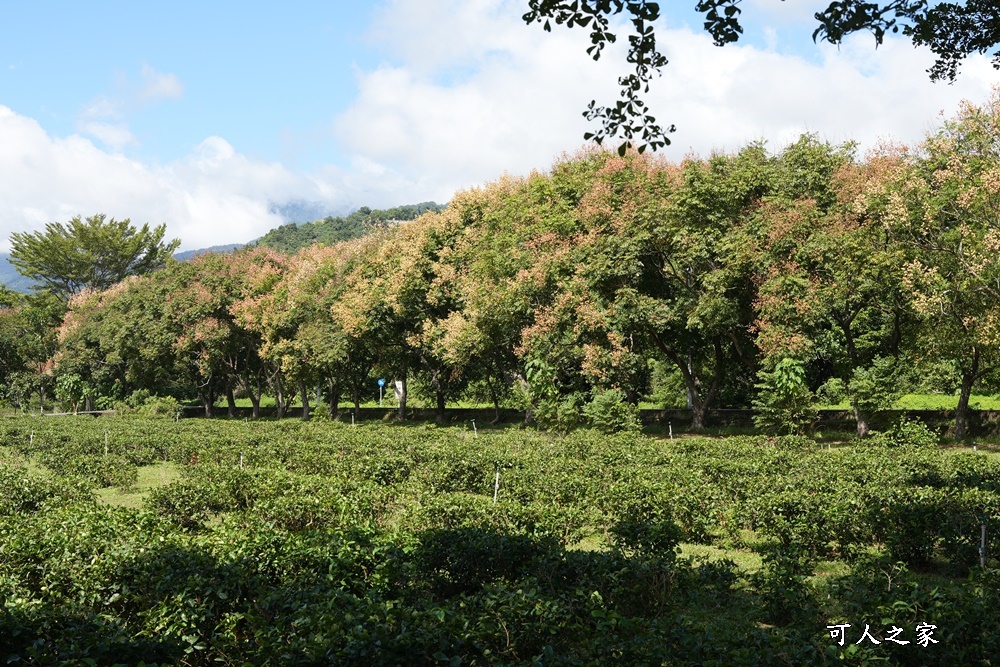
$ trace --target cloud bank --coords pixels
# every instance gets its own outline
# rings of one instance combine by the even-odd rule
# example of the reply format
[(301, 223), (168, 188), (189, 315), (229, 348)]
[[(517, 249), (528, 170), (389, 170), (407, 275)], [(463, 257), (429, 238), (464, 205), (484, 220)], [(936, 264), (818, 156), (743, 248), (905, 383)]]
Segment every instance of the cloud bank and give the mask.
[[(617, 77), (626, 73), (622, 40), (596, 64), (586, 56), (587, 31), (559, 29), (545, 34), (538, 25), (528, 28), (519, 20), (523, 3), (506, 0), (429, 0), (418, 6), (406, 0), (388, 3), (372, 38), (393, 45), (399, 64), (389, 64), (359, 75), (360, 94), (351, 108), (335, 121), (340, 138), (351, 151), (411, 181), (446, 192), (496, 177), (503, 169), (520, 174), (549, 164), (558, 153), (579, 146), (588, 125), (581, 115), (590, 99), (606, 105), (618, 100)], [(749, 141), (764, 139), (776, 150), (807, 131), (834, 142), (853, 140), (867, 148), (886, 136), (914, 144), (932, 127), (940, 111), (952, 113), (961, 99), (984, 100), (999, 76), (983, 56), (968, 59), (957, 84), (931, 84), (925, 71), (934, 62), (930, 53), (890, 37), (876, 52), (870, 35), (853, 36), (842, 48), (819, 44), (809, 59), (782, 52), (773, 40), (769, 49), (740, 45), (714, 47), (707, 34), (682, 28), (658, 30), (658, 42), (670, 61), (646, 98), (660, 122), (678, 126), (666, 155), (678, 159), (688, 152), (707, 154), (714, 150), (736, 150)], [(787, 25), (793, 21), (791, 3), (756, 1), (757, 9)], [(466, 71), (454, 69), (457, 62), (470, 64)]]
[[(617, 77), (626, 72), (623, 51), (610, 50), (598, 64), (586, 56), (587, 32), (555, 29), (553, 34), (522, 24), (523, 3), (513, 0), (390, 0), (376, 16), (369, 38), (387, 55), (381, 66), (357, 72), (358, 95), (349, 108), (330, 120), (342, 153), (330, 158), (346, 165), (303, 174), (274, 161), (247, 157), (219, 136), (207, 137), (179, 160), (160, 165), (127, 157), (127, 149), (136, 142), (126, 123), (134, 109), (168, 100), (186, 103), (184, 87), (177, 77), (144, 66), (137, 80), (123, 83), (113, 95), (97, 97), (80, 112), (76, 135), (53, 137), (36, 121), (0, 105), (0, 248), (11, 231), (38, 230), (46, 223), (99, 212), (138, 223), (167, 224), (169, 236), (182, 238), (183, 250), (251, 239), (284, 222), (272, 207), (289, 201), (318, 202), (334, 211), (359, 206), (387, 206), (425, 200), (448, 201), (455, 191), (510, 173), (521, 174), (548, 167), (559, 154), (577, 149), (588, 126), (580, 114), (592, 98), (605, 105), (617, 99)], [(931, 84), (925, 72), (932, 56), (891, 38), (876, 52), (868, 37), (848, 41), (842, 49), (822, 45), (808, 58), (782, 51), (775, 32), (767, 47), (741, 46), (713, 47), (708, 36), (685, 29), (661, 29), (658, 35), (670, 61), (647, 99), (659, 120), (678, 125), (666, 156), (678, 160), (686, 154), (737, 149), (750, 140), (764, 139), (776, 150), (805, 131), (835, 142), (855, 140), (864, 148), (887, 136), (915, 144), (936, 122), (940, 111), (951, 115), (962, 98), (983, 102), (999, 77), (984, 57), (970, 58), (955, 85)]]

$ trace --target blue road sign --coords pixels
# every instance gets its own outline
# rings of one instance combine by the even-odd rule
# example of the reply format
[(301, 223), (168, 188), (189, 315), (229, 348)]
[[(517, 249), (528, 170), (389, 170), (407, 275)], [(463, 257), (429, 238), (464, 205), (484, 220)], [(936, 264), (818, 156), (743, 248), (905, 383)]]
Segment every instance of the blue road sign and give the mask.
[(383, 387), (385, 384), (385, 380), (380, 378), (377, 382), (378, 384), (378, 386)]

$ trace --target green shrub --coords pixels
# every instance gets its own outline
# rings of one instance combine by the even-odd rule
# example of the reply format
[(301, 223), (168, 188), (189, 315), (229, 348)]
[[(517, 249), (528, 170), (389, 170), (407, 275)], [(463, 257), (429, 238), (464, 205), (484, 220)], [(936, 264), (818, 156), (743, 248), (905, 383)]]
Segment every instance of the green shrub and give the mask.
[(539, 428), (565, 434), (577, 427), (583, 422), (582, 408), (584, 404), (583, 394), (574, 393), (563, 397), (547, 398), (538, 401), (534, 413), (534, 419)]
[(146, 417), (175, 418), (181, 411), (180, 403), (173, 397), (164, 397), (152, 396), (145, 399), (141, 406), (137, 410), (139, 416)]
[(872, 435), (869, 440), (869, 444), (895, 448), (903, 447), (918, 448), (932, 448), (937, 446), (939, 442), (939, 437), (921, 421), (902, 418), (886, 431)]
[(87, 484), (81, 480), (47, 479), (32, 476), (23, 468), (15, 468), (0, 464), (0, 516), (23, 515), (33, 514), (49, 507), (57, 507), (76, 502), (92, 502), (94, 497)]
[(816, 394), (817, 398), (822, 402), (829, 405), (837, 405), (844, 401), (847, 397), (847, 386), (841, 378), (831, 377), (818, 388)]
[(806, 384), (805, 369), (801, 361), (791, 358), (784, 358), (777, 362), (771, 372), (763, 369), (758, 372), (759, 382), (756, 386), (759, 392), (752, 404), (756, 411), (754, 422), (759, 427), (786, 434), (802, 433), (810, 429), (817, 416), (813, 395)]
[(637, 407), (627, 402), (624, 395), (617, 388), (595, 393), (592, 401), (583, 407), (583, 412), (591, 426), (605, 433), (628, 432), (636, 432), (641, 430)]

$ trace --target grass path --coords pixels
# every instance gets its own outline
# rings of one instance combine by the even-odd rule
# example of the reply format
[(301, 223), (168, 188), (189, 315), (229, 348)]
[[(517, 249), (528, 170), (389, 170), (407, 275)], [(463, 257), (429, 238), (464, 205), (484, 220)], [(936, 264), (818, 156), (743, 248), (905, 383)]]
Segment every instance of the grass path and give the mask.
[(134, 488), (124, 491), (116, 487), (111, 487), (98, 490), (97, 495), (100, 502), (106, 504), (139, 509), (142, 505), (143, 501), (150, 491), (158, 487), (166, 485), (180, 478), (181, 475), (179, 465), (169, 462), (161, 462), (151, 465), (138, 467), (138, 480)]

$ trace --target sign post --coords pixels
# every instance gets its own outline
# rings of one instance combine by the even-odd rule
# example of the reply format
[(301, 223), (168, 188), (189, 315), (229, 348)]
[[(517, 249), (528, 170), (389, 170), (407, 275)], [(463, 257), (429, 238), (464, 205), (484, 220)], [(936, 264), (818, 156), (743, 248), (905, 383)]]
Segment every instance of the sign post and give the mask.
[(383, 389), (385, 385), (385, 379), (381, 378), (377, 381), (379, 388), (380, 395), (379, 402), (379, 407), (382, 408), (383, 394)]

